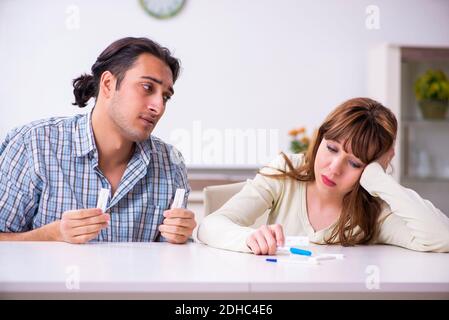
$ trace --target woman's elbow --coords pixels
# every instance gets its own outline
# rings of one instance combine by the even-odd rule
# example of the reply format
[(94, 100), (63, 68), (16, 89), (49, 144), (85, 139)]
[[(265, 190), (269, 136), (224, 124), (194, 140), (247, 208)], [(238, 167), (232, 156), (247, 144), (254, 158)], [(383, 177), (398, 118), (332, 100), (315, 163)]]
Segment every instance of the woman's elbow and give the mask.
[(428, 239), (413, 239), (413, 240), (410, 244), (409, 248), (416, 251), (425, 252), (434, 252), (445, 253), (449, 252), (449, 234), (438, 237), (436, 237), (430, 240)]
[(208, 228), (207, 223), (208, 225), (207, 218), (207, 217), (200, 222), (197, 228), (197, 239), (201, 242), (207, 244), (207, 232), (206, 232)]

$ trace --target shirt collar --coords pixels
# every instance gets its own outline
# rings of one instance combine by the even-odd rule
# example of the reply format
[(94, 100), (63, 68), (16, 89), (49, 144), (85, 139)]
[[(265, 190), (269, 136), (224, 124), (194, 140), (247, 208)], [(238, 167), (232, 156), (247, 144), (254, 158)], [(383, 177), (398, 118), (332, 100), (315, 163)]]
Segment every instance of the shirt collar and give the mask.
[(96, 150), (96, 147), (91, 123), (91, 119), (92, 111), (82, 116), (77, 123), (75, 131), (75, 135), (73, 145), (75, 152), (75, 156), (78, 157), (84, 156), (88, 154), (92, 151)]
[(149, 165), (151, 158), (151, 154), (154, 153), (159, 153), (156, 148), (153, 141), (152, 136), (149, 136), (151, 137), (147, 140), (139, 142), (136, 142), (136, 147), (140, 150), (140, 154), (142, 159), (145, 163), (147, 165)]
[[(92, 110), (90, 112), (82, 116), (78, 122), (76, 128), (74, 143), (75, 156), (78, 157), (84, 156), (88, 154), (93, 151), (97, 150), (94, 138), (91, 120), (92, 114)], [(151, 158), (151, 153), (160, 153), (155, 146), (155, 145), (151, 135), (150, 138), (144, 141), (136, 142), (137, 150), (134, 152), (139, 152), (143, 161), (144, 161), (146, 165), (149, 165)]]

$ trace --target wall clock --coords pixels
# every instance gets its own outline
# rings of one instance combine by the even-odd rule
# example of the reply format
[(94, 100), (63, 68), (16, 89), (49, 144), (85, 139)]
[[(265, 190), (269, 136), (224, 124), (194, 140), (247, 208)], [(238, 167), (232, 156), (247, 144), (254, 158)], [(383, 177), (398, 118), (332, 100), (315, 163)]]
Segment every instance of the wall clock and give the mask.
[(149, 14), (154, 17), (160, 19), (167, 19), (172, 17), (179, 13), (185, 4), (186, 0), (138, 0), (144, 10)]

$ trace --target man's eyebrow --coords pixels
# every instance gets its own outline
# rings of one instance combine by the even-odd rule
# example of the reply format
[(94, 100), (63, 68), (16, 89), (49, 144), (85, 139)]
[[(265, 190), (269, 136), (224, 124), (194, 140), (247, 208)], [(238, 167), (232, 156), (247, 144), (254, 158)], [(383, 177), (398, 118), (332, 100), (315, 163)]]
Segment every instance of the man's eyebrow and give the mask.
[[(150, 76), (141, 76), (141, 78), (148, 79), (153, 81), (161, 85), (163, 85), (163, 82), (160, 80)], [(168, 89), (172, 95), (174, 94), (174, 90), (171, 85)]]

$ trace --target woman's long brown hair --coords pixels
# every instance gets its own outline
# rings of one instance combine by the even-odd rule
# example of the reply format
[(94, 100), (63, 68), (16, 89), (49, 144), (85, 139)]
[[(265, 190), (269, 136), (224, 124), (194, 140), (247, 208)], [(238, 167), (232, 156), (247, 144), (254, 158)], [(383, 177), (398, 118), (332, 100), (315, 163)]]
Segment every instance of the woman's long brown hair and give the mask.
[[(289, 170), (276, 169), (280, 174), (269, 174), (259, 173), (266, 176), (276, 178), (283, 178), (287, 177), (306, 182), (315, 181), (314, 164), (318, 148), (323, 138), (341, 142), (346, 153), (350, 145), (353, 154), (367, 165), (377, 159), (388, 151), (393, 145), (396, 138), (397, 128), (397, 119), (391, 111), (378, 102), (368, 98), (355, 98), (344, 102), (329, 114), (316, 133), (306, 153), (304, 163), (296, 169), (286, 155), (282, 153)], [(351, 191), (344, 196), (342, 210), (337, 223), (329, 238), (324, 240), (328, 244), (339, 244), (346, 246), (368, 243), (375, 240), (378, 234), (379, 225), (378, 220), (382, 208), (380, 199), (373, 197), (357, 182)]]

